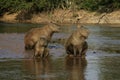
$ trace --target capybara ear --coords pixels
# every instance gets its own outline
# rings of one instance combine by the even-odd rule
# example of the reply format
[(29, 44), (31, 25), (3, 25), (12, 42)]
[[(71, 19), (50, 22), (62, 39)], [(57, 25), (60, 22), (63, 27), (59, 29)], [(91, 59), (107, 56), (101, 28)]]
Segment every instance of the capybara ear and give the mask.
[(81, 27), (80, 30), (80, 34), (86, 38), (84, 39), (87, 39), (90, 32), (87, 28)]

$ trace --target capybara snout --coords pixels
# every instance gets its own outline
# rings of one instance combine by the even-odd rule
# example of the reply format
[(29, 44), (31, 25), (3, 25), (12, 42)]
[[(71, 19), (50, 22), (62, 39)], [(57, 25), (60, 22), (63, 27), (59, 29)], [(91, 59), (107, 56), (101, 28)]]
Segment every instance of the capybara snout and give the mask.
[(49, 25), (51, 29), (55, 32), (60, 32), (60, 27), (55, 25), (56, 24), (51, 24), (53, 25)]

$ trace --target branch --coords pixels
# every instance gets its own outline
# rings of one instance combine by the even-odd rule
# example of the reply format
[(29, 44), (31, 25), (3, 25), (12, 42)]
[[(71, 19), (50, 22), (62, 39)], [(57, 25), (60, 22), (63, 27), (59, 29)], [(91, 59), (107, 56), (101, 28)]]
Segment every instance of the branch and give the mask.
[(108, 13), (104, 13), (99, 19), (97, 23), (98, 25), (100, 23), (101, 19), (103, 19), (105, 16), (106, 18), (105, 20), (108, 24), (108, 21), (106, 20), (108, 18), (106, 16), (107, 14)]

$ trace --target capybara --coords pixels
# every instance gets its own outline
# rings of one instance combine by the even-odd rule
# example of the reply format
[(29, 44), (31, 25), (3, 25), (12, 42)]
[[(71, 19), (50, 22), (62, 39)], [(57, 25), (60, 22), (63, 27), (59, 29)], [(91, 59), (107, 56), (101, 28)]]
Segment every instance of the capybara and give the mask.
[(81, 27), (80, 27), (72, 33), (72, 34), (68, 39), (66, 42), (65, 46), (67, 54), (77, 56), (84, 57), (87, 49), (88, 47), (87, 42), (85, 41), (87, 38), (89, 34), (89, 30), (88, 29), (83, 27), (82, 25)]
[(40, 38), (37, 42), (34, 48), (34, 57), (39, 57), (43, 58), (48, 56), (48, 51), (47, 46), (48, 44), (47, 37), (40, 37)]
[(25, 49), (27, 50), (34, 49), (36, 43), (39, 39), (41, 36), (46, 36), (49, 43), (49, 41), (50, 41), (53, 34), (53, 33), (58, 32), (60, 31), (58, 26), (57, 26), (54, 24), (50, 23), (50, 24), (44, 26), (40, 28), (34, 28), (27, 32), (24, 38)]

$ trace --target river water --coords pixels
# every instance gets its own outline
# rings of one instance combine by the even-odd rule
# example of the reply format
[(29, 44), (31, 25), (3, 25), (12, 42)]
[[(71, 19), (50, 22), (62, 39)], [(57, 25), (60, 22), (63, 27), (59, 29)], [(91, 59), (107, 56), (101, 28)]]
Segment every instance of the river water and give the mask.
[(0, 80), (120, 80), (120, 25), (86, 25), (84, 26), (90, 30), (90, 34), (87, 40), (89, 48), (86, 54), (86, 59), (72, 58), (68, 58), (66, 53), (65, 50), (64, 45), (65, 41), (74, 30), (76, 30), (76, 25), (62, 25), (61, 28), (62, 31), (59, 33), (55, 33), (53, 36), (51, 41), (48, 46), (50, 54), (49, 57), (43, 60), (36, 60), (32, 58), (33, 54), (33, 51), (25, 51), (24, 48), (24, 36), (26, 32), (32, 28), (36, 27), (40, 27), (44, 25), (34, 24), (25, 24), (17, 23), (19, 24), (0, 23)]

